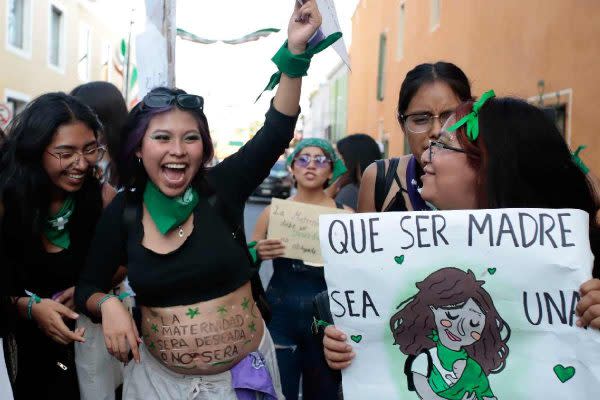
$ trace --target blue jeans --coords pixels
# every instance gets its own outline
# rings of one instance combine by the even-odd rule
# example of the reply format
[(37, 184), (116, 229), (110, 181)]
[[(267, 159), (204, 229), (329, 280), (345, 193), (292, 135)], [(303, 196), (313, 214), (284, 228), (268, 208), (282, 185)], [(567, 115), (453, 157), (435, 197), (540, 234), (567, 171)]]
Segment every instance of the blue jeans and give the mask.
[(298, 400), (300, 375), (302, 378), (302, 384), (303, 400), (329, 400), (336, 399), (338, 395), (338, 383), (334, 372), (327, 365), (324, 358), (321, 338), (313, 335), (311, 329), (313, 310), (312, 301), (315, 295), (326, 289), (324, 277), (322, 268), (305, 266), (301, 261), (282, 258), (278, 258), (273, 261), (274, 272), (266, 292), (268, 300), (272, 308), (273, 316), (268, 328), (274, 340), (282, 384), (283, 392), (287, 400)]

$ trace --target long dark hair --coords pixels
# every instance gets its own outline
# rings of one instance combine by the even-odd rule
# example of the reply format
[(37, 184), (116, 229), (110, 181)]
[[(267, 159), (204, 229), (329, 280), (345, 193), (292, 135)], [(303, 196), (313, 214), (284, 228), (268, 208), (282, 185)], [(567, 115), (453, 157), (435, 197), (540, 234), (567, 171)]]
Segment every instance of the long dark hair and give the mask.
[[(42, 164), (42, 156), (60, 126), (80, 121), (93, 131), (96, 137), (101, 130), (101, 125), (93, 111), (88, 107), (73, 97), (61, 92), (43, 94), (30, 102), (21, 113), (14, 118), (8, 128), (8, 135), (0, 150), (0, 196), (5, 208), (3, 228), (10, 226), (10, 235), (4, 232), (4, 241), (10, 237), (13, 242), (30, 249), (38, 249), (42, 246), (41, 238), (51, 199), (52, 183)], [(72, 235), (74, 243), (80, 240), (89, 242), (93, 229), (102, 209), (101, 187), (91, 167), (81, 189), (73, 194), (76, 205), (70, 224), (71, 230), (79, 233)]]
[(482, 368), (485, 374), (498, 373), (504, 368), (509, 351), (507, 344), (510, 337), (510, 327), (500, 316), (496, 309), (490, 296), (483, 287), (484, 281), (478, 281), (470, 270), (465, 272), (457, 268), (447, 267), (434, 272), (421, 282), (416, 283), (419, 292), (395, 314), (390, 318), (390, 326), (394, 339), (394, 344), (399, 345), (402, 352), (407, 355), (419, 355), (422, 351), (437, 346), (429, 336), (436, 327), (434, 315), (430, 308), (462, 303), (472, 298), (482, 310), (485, 315), (485, 324), (479, 340), (464, 348), (470, 357), (474, 359)]
[(458, 67), (451, 63), (441, 61), (434, 63), (425, 63), (417, 66), (408, 72), (401, 86), (397, 109), (397, 116), (401, 124), (401, 116), (405, 114), (410, 102), (419, 89), (425, 84), (437, 81), (444, 82), (449, 85), (452, 90), (461, 101), (467, 101), (472, 99), (470, 84), (466, 74)]
[[(573, 161), (571, 153), (564, 139), (554, 124), (541, 109), (520, 99), (506, 97), (489, 99), (479, 111), (479, 138), (473, 142), (468, 141), (464, 126), (457, 131), (457, 138), (466, 152), (469, 163), (478, 174), (477, 187), (480, 208), (572, 208), (584, 210), (590, 215), (590, 238), (593, 244), (598, 243), (599, 228), (595, 218), (599, 209), (593, 186), (586, 176)], [(457, 119), (471, 112), (473, 103), (468, 101), (457, 109)], [(597, 246), (592, 246), (595, 256), (594, 276), (600, 276), (600, 257)]]
[[(117, 167), (121, 185), (127, 189), (134, 189), (135, 197), (139, 197), (143, 193), (148, 177), (143, 165), (137, 159), (135, 152), (139, 147), (152, 118), (157, 115), (173, 110), (177, 106), (173, 105), (161, 108), (152, 108), (145, 106), (143, 100), (129, 112), (122, 134), (122, 144), (119, 156), (117, 160)], [(210, 134), (207, 120), (202, 110), (196, 110), (184, 109), (196, 119), (203, 144), (203, 153), (202, 164), (192, 184), (197, 188), (201, 188), (205, 182), (203, 180), (206, 170), (206, 164), (213, 158), (214, 148)], [(183, 90), (163, 87), (159, 87), (152, 90), (149, 94), (158, 93), (172, 95), (187, 94)]]
[(361, 175), (368, 166), (375, 161), (381, 158), (382, 154), (376, 141), (371, 136), (361, 133), (357, 133), (345, 137), (337, 142), (337, 149), (343, 159), (349, 174), (348, 176), (350, 183), (359, 184), (360, 180), (359, 175)]
[(109, 168), (109, 180), (112, 185), (117, 185), (118, 177), (115, 164), (121, 144), (121, 133), (128, 113), (125, 101), (121, 93), (117, 87), (110, 82), (96, 81), (83, 84), (75, 88), (71, 91), (71, 95), (90, 107), (95, 111), (103, 126), (102, 134), (99, 140), (106, 145), (111, 161)]

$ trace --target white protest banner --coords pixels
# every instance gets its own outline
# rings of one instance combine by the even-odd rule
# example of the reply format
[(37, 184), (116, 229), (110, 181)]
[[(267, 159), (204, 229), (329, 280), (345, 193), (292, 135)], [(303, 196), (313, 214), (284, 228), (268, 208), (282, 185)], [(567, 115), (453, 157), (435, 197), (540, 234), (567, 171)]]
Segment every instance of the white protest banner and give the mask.
[(579, 210), (499, 209), (433, 212), (328, 215), (320, 217), (320, 237), (332, 313), (336, 325), (347, 334), (356, 354), (351, 366), (343, 371), (344, 400), (481, 399), (593, 399), (600, 393), (600, 331), (577, 327), (575, 311), (581, 284), (591, 278), (593, 260), (588, 237), (588, 214)]
[(310, 264), (321, 266), (323, 265), (323, 260), (321, 255), (319, 239), (319, 216), (323, 214), (344, 213), (350, 212), (343, 209), (338, 209), (319, 206), (303, 203), (273, 198), (270, 210), (268, 233), (267, 239), (280, 239), (286, 247), (284, 256), (288, 258), (302, 260)]
[[(334, 33), (342, 31), (339, 22), (335, 5), (334, 0), (317, 0), (317, 5), (322, 16), (322, 23), (321, 27), (309, 42), (309, 47), (313, 47), (328, 36)], [(346, 45), (342, 36), (342, 38), (336, 41), (332, 46), (348, 68), (351, 69), (350, 61)], [(302, 0), (297, 0), (301, 5), (305, 2)]]

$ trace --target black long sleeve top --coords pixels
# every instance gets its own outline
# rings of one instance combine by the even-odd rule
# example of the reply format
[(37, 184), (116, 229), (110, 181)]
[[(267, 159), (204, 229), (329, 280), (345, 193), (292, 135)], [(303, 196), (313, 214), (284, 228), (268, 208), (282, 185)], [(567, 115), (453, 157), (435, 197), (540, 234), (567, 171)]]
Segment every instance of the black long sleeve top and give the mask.
[[(79, 309), (86, 313), (85, 304), (90, 296), (97, 292), (107, 292), (111, 286), (111, 279), (119, 265), (127, 265), (129, 280), (139, 304), (154, 307), (186, 305), (219, 297), (236, 290), (252, 278), (252, 266), (245, 251), (232, 236), (230, 227), (209, 203), (207, 197), (202, 195), (194, 213), (194, 230), (181, 246), (169, 254), (158, 254), (142, 246), (143, 228), (141, 221), (141, 204), (137, 205), (138, 209), (134, 230), (123, 229), (123, 214), (127, 193), (118, 194), (103, 214), (98, 224), (85, 267), (76, 290), (76, 303)], [(292, 138), (297, 118), (284, 115), (271, 106), (267, 113), (264, 125), (258, 133), (238, 151), (207, 172), (206, 180), (220, 197), (225, 197), (234, 210), (234, 215), (241, 221), (246, 200), (252, 192), (269, 173), (270, 169), (289, 144)]]

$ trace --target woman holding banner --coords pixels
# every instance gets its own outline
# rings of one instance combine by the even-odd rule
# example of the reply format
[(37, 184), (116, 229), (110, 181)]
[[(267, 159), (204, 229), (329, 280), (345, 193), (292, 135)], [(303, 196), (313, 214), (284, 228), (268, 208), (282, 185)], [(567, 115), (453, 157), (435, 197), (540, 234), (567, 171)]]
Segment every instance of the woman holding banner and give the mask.
[(423, 173), (421, 159), (421, 155), (428, 146), (429, 141), (436, 138), (441, 127), (461, 102), (471, 100), (470, 82), (464, 72), (454, 64), (440, 61), (433, 64), (420, 64), (407, 73), (400, 90), (397, 111), (397, 117), (404, 134), (407, 138), (412, 154), (398, 158), (392, 158), (388, 160), (380, 160), (370, 165), (364, 172), (360, 185), (358, 205), (358, 212), (401, 211), (411, 210), (420, 211), (429, 209), (417, 190), (421, 185), (420, 177)]
[[(296, 5), (288, 29), (288, 40), (274, 58), (280, 72), (273, 77), (269, 86), (277, 79), (279, 86), (261, 131), (235, 154), (209, 170), (204, 166), (212, 158), (213, 148), (201, 97), (170, 88), (154, 88), (130, 113), (124, 131), (125, 136), (118, 165), (119, 177), (126, 189), (117, 196), (100, 220), (89, 258), (76, 293), (78, 307), (97, 319), (101, 317), (107, 350), (123, 362), (128, 362), (131, 351), (134, 361), (125, 368), (123, 398), (172, 399), (191, 398), (198, 399), (283, 398), (273, 343), (264, 322), (269, 311), (261, 301), (261, 286), (254, 285), (258, 277), (244, 240), (242, 222), (245, 202), (254, 189), (264, 178), (292, 138), (299, 110), (301, 76), (305, 75), (313, 49), (307, 49), (307, 43), (320, 26), (321, 16), (313, 0)], [(120, 264), (127, 264), (129, 278), (141, 315), (139, 328), (119, 299), (108, 293), (111, 278)]]
[[(595, 257), (592, 280), (582, 283), (580, 289), (581, 299), (577, 306), (578, 326), (600, 329), (600, 278), (600, 253), (598, 245), (599, 227), (595, 217), (599, 207), (594, 193), (578, 160), (574, 158), (554, 124), (537, 108), (521, 100), (510, 98), (494, 98), (494, 92), (486, 92), (477, 102), (464, 102), (447, 121), (438, 136), (422, 154), (421, 161), (424, 168), (422, 198), (441, 210), (497, 208), (571, 208), (584, 210), (590, 214), (590, 239)], [(335, 369), (342, 369), (350, 365), (354, 356), (351, 346), (345, 342), (347, 336), (330, 325), (325, 331), (324, 346), (328, 365)]]
[[(303, 261), (285, 258), (285, 246), (279, 239), (266, 239), (268, 230), (270, 210), (269, 205), (258, 218), (253, 237), (256, 242), (255, 250), (261, 260), (273, 260), (274, 273), (267, 290), (267, 297), (273, 308), (273, 318), (268, 327), (274, 339), (279, 367), (281, 372), (283, 392), (287, 400), (298, 399), (300, 376), (303, 383), (303, 398), (308, 400), (336, 398), (338, 390), (337, 382), (325, 363), (320, 342), (311, 333), (311, 325), (313, 312), (312, 301), (315, 295), (326, 289), (322, 266), (307, 266)], [(350, 210), (327, 195), (324, 189), (332, 182), (347, 171), (343, 162), (339, 159), (330, 143), (322, 139), (312, 138), (301, 141), (286, 161), (296, 182), (297, 192), (289, 201)]]

